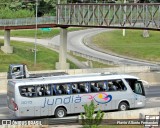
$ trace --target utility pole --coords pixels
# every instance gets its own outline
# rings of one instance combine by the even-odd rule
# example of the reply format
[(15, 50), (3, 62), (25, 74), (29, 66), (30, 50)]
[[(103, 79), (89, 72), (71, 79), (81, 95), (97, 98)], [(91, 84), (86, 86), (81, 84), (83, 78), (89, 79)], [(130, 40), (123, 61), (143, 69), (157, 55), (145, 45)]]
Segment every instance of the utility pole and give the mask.
[[(124, 6), (124, 12), (125, 10), (124, 18), (124, 22), (127, 22), (126, 21), (126, 6)], [(123, 36), (125, 36), (125, 29), (123, 29)], [(124, 4), (126, 4), (126, 0), (124, 0)], [(126, 23), (124, 23), (124, 24), (125, 24)]]
[[(60, 23), (59, 18), (60, 20), (59, 16), (60, 18), (60, 9), (59, 6), (57, 12), (58, 10), (58, 25)], [(58, 0), (57, 4), (60, 4), (60, 0)]]
[(36, 67), (37, 53), (37, 20), (38, 20), (37, 16), (38, 10), (38, 0), (36, 0), (36, 24), (35, 37), (34, 50), (34, 67)]

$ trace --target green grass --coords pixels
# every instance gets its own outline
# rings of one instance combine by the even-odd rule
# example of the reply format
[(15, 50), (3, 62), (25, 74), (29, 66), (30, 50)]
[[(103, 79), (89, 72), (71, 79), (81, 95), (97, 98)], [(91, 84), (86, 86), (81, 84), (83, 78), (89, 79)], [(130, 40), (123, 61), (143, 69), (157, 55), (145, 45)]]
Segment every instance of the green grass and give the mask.
[[(115, 67), (115, 66), (107, 64), (105, 64), (95, 61), (91, 61), (93, 66), (93, 68), (102, 68)], [(71, 51), (70, 54), (71, 55), (77, 59), (78, 60), (82, 62), (87, 62), (88, 60), (88, 59), (81, 57), (77, 55), (74, 55)]]
[(123, 55), (135, 58), (137, 58), (151, 61), (155, 61), (159, 62), (160, 60), (160, 38), (159, 34), (160, 34), (158, 31), (149, 31), (150, 37), (146, 38), (145, 38), (142, 36), (143, 32), (142, 30), (126, 30), (126, 35), (124, 38), (122, 35), (122, 30), (115, 30), (117, 31), (105, 32), (94, 36), (93, 40), (94, 44), (91, 45), (95, 45), (100, 48), (105, 50), (107, 52), (112, 52)]
[[(28, 29), (30, 30), (11, 30), (10, 36), (13, 37), (30, 37), (34, 38), (35, 36), (35, 32), (36, 30), (32, 29), (34, 30)], [(59, 34), (60, 33), (60, 29), (58, 28), (52, 28), (51, 31), (50, 31), (46, 32), (48, 31), (43, 31), (40, 29), (37, 30), (37, 34), (37, 38), (41, 39), (46, 38), (50, 38), (55, 36)], [(86, 28), (68, 28), (68, 31), (75, 31), (84, 29)], [(4, 35), (4, 31), (1, 30), (0, 33), (1, 37), (2, 36)]]
[[(32, 50), (34, 49), (34, 45), (31, 43), (24, 43), (15, 41), (11, 41), (11, 46), (15, 47), (14, 48), (14, 53), (12, 54), (7, 54), (3, 53), (0, 49), (0, 72), (6, 72), (8, 69), (9, 64), (16, 63), (14, 64), (20, 63), (18, 64), (23, 63), (27, 64), (29, 70), (54, 70), (55, 68), (55, 63), (59, 61), (58, 57), (59, 57), (58, 53), (52, 50), (50, 50), (41, 46), (38, 46), (37, 49), (38, 49), (37, 56), (37, 63), (35, 68), (34, 65), (34, 53)], [(11, 36), (20, 37), (25, 37), (30, 38), (35, 37), (35, 30), (12, 30), (11, 32)], [(49, 32), (45, 32), (38, 29), (37, 34), (37, 38), (49, 38), (54, 37), (54, 36), (59, 34), (60, 33), (60, 29), (58, 28), (54, 28)], [(73, 69), (79, 68), (76, 65), (68, 60), (66, 61), (70, 63), (70, 68)], [(68, 28), (68, 31), (74, 31), (83, 29), (85, 28)], [(4, 40), (0, 40), (0, 47), (4, 45)], [(4, 36), (4, 31), (0, 30), (0, 35)]]
[[(55, 68), (55, 63), (59, 61), (58, 57), (58, 53), (49, 49), (38, 45), (37, 48), (38, 49), (37, 54), (37, 63), (35, 68), (34, 65), (34, 52), (31, 50), (34, 49), (34, 45), (31, 43), (23, 43), (22, 45), (22, 42), (11, 41), (11, 46), (15, 47), (14, 48), (14, 53), (12, 54), (7, 54), (3, 53), (0, 49), (0, 72), (6, 72), (8, 69), (9, 64), (14, 63), (14, 64), (18, 64), (22, 63), (27, 64), (29, 70), (54, 70)], [(70, 65), (71, 69), (78, 68), (76, 65), (69, 61)], [(0, 40), (0, 47), (5, 44), (1, 43), (4, 41), (2, 40)]]

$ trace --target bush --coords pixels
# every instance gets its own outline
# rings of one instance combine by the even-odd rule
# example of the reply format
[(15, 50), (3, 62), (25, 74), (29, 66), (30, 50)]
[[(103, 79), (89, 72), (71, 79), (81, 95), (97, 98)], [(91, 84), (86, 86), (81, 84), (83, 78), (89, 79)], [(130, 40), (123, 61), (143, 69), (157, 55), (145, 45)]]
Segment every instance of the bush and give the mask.
[(104, 114), (105, 113), (100, 111), (102, 110), (99, 110), (96, 114), (95, 116), (94, 114), (96, 107), (94, 104), (93, 99), (90, 104), (90, 105), (85, 104), (84, 106), (85, 114), (82, 114), (81, 112), (82, 124), (84, 127), (85, 128), (97, 128), (99, 124), (100, 125), (101, 124)]
[(34, 15), (34, 11), (26, 10), (27, 9), (22, 9), (15, 11), (12, 10), (7, 7), (5, 8), (1, 8), (0, 11), (0, 19), (9, 19), (18, 18), (33, 17)]

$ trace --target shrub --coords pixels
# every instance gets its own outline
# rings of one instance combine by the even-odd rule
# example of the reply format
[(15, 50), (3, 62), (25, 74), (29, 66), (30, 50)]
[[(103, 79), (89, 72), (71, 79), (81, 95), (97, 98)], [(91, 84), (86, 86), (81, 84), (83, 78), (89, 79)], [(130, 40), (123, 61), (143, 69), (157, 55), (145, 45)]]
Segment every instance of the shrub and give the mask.
[(82, 124), (84, 127), (85, 128), (97, 128), (99, 124), (100, 125), (101, 124), (104, 114), (105, 113), (100, 111), (102, 110), (99, 110), (96, 114), (95, 116), (94, 114), (96, 107), (94, 104), (93, 99), (89, 105), (85, 104), (84, 106), (85, 114), (83, 114), (81, 113)]
[(18, 18), (33, 17), (34, 15), (34, 11), (26, 10), (27, 9), (22, 9), (15, 11), (12, 10), (7, 7), (5, 8), (1, 8), (0, 11), (0, 19), (9, 19)]

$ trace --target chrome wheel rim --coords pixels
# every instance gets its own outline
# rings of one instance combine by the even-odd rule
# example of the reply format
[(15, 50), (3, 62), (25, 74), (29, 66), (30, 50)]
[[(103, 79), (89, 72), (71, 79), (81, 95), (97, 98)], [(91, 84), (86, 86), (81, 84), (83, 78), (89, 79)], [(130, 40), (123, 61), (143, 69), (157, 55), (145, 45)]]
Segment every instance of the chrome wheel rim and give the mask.
[(120, 107), (122, 111), (125, 111), (126, 109), (126, 105), (121, 105), (121, 107)]
[(63, 110), (59, 110), (57, 113), (58, 117), (64, 117), (64, 111)]

